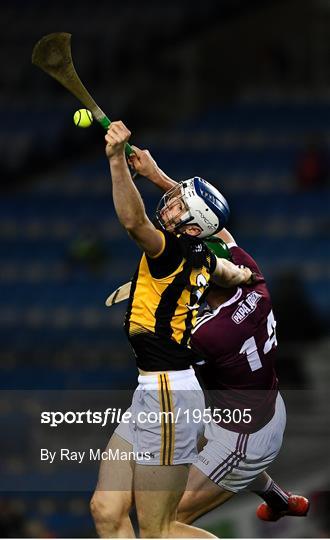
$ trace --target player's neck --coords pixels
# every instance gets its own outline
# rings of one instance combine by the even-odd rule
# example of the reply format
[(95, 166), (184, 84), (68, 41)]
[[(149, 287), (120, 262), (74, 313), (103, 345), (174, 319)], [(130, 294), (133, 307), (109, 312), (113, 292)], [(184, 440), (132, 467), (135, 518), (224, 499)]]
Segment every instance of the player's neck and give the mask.
[(233, 297), (237, 289), (236, 287), (234, 287), (227, 289), (221, 288), (211, 289), (207, 296), (206, 300), (209, 306), (213, 309), (215, 309)]

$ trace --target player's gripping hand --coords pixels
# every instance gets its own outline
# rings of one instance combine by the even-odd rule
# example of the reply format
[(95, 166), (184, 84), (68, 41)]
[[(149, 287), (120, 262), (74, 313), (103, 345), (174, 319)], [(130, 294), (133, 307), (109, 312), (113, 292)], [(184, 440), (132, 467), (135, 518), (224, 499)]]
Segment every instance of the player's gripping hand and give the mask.
[(242, 284), (244, 284), (248, 285), (252, 284), (252, 279), (253, 274), (251, 270), (247, 267), (241, 267), (243, 278)]
[(245, 265), (238, 265), (240, 269), (242, 269), (245, 274), (245, 279), (244, 284), (249, 286), (264, 282), (264, 278), (260, 275), (255, 272), (252, 272), (249, 268), (244, 266)]
[(233, 287), (239, 285), (246, 285), (250, 284), (252, 273), (250, 269), (244, 266), (237, 266), (232, 262), (226, 259), (221, 258), (217, 258), (217, 263), (214, 271), (212, 274), (212, 279), (215, 283), (221, 287), (228, 288)]
[(111, 123), (108, 130), (106, 136), (105, 134), (106, 147), (105, 149), (108, 159), (118, 156), (125, 155), (125, 145), (128, 141), (131, 135), (131, 132), (127, 128), (122, 121), (116, 121)]
[(147, 178), (151, 178), (158, 170), (157, 164), (153, 158), (148, 150), (142, 150), (135, 146), (132, 146), (134, 153), (129, 156), (128, 161), (129, 163), (136, 173)]
[(256, 285), (259, 283), (263, 283), (265, 282), (264, 277), (254, 272), (252, 272), (250, 278), (246, 284), (249, 285)]

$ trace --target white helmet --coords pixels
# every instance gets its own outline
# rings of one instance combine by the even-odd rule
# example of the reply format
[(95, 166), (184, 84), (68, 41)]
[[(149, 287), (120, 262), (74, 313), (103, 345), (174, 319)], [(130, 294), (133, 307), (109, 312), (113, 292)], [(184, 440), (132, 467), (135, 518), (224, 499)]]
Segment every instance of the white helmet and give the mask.
[[(228, 203), (221, 193), (213, 186), (205, 180), (199, 177), (195, 177), (180, 182), (164, 194), (158, 205), (156, 213), (157, 218), (163, 228), (170, 228), (174, 231), (186, 224), (196, 225), (201, 228), (201, 232), (196, 236), (203, 238), (213, 235), (224, 227), (228, 220), (230, 213)], [(177, 213), (169, 218), (166, 211), (175, 206)]]

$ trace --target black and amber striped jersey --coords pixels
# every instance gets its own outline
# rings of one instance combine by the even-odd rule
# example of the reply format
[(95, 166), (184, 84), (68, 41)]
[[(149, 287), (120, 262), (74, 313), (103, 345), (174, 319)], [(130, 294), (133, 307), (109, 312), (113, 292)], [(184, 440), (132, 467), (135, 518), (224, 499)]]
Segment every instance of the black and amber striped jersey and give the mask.
[(163, 245), (159, 255), (152, 257), (143, 254), (133, 278), (125, 323), (125, 328), (137, 357), (138, 367), (147, 371), (154, 371), (170, 369), (186, 369), (190, 364), (192, 359), (189, 347), (192, 328), (196, 322), (199, 300), (206, 288), (211, 274), (214, 270), (216, 265), (216, 258), (203, 241), (195, 237), (184, 235), (177, 235), (164, 231), (159, 231), (163, 238)]

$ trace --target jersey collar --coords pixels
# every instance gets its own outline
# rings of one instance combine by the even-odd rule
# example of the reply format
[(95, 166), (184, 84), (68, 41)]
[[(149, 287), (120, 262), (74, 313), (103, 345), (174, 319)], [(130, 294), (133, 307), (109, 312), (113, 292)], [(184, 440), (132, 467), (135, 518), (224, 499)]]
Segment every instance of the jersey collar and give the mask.
[(207, 310), (214, 315), (217, 315), (220, 311), (221, 309), (226, 307), (238, 301), (242, 294), (242, 288), (240, 287), (238, 287), (236, 293), (228, 300), (216, 308), (212, 310), (211, 308)]

